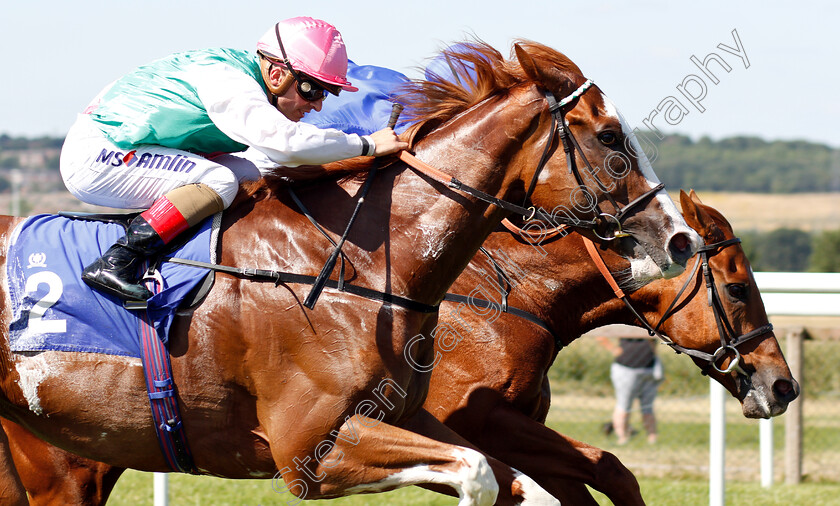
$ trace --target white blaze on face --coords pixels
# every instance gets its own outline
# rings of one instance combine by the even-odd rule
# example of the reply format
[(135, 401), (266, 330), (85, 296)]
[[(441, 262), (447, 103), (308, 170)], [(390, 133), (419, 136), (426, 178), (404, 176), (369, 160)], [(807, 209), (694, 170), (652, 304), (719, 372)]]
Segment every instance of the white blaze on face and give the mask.
[[(604, 114), (616, 118), (621, 124), (623, 136), (627, 140), (629, 151), (636, 156), (638, 166), (641, 173), (648, 183), (650, 189), (661, 183), (655, 173), (649, 160), (638, 141), (632, 129), (617, 109), (612, 101), (604, 95), (602, 95), (605, 107)], [(685, 225), (682, 216), (669, 196), (664, 189), (657, 193), (656, 197), (666, 214), (672, 219), (673, 223)]]
[[(617, 119), (620, 123), (625, 140), (625, 146), (631, 155), (635, 155), (639, 170), (651, 189), (660, 184), (660, 183), (647, 156), (643, 150), (632, 129), (611, 100), (602, 94), (604, 106), (603, 114)], [(695, 251), (703, 242), (699, 234), (687, 225), (675, 204), (666, 191), (663, 189), (656, 193), (655, 197), (664, 213), (669, 217), (669, 223), (663, 224), (664, 238), (663, 249), (670, 258), (668, 247), (671, 238), (677, 234), (682, 233), (688, 236), (692, 250)], [(663, 273), (657, 265), (645, 265), (653, 262), (638, 262), (634, 260), (631, 263), (634, 278), (639, 279), (651, 275), (655, 278), (663, 274), (667, 277), (671, 277), (680, 273), (684, 269), (675, 265), (673, 271)]]

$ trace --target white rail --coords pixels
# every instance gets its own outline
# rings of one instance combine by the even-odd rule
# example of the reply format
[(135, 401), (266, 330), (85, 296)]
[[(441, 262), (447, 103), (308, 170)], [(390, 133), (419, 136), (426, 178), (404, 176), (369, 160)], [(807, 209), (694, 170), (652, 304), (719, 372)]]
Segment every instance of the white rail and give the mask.
[[(754, 276), (762, 297), (768, 316), (840, 316), (840, 273), (755, 272)], [(725, 431), (718, 430), (711, 433), (710, 448), (710, 505), (723, 506), (725, 496), (724, 465), (724, 450), (720, 450), (721, 445), (725, 448)], [(761, 485), (765, 487), (771, 486), (773, 482), (773, 448), (772, 443), (773, 419), (760, 420), (760, 438)], [(712, 402), (712, 411), (710, 417), (710, 426), (716, 427), (725, 423), (723, 402)], [(717, 383), (711, 380), (713, 393)]]
[(756, 283), (760, 291), (768, 315), (787, 316), (840, 316), (840, 273), (801, 273), (779, 272), (759, 272), (755, 274)]
[(154, 473), (153, 483), (154, 491), (154, 506), (168, 506), (169, 502), (169, 489), (168, 474), (164, 473)]

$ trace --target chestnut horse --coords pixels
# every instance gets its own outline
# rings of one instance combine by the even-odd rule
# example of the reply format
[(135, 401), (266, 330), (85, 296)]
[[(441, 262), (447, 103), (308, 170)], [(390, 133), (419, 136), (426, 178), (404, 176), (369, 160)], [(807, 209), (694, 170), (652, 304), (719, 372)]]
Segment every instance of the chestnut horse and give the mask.
[[(616, 504), (644, 504), (635, 477), (611, 454), (556, 433), (543, 425), (549, 402), (547, 371), (560, 349), (589, 329), (611, 323), (641, 324), (624, 304), (617, 303), (578, 235), (537, 244), (529, 236), (524, 244), (507, 232), (494, 232), (485, 243), (487, 249), (507, 255), (506, 270), (516, 282), (508, 296), (510, 307), (526, 308), (548, 325), (548, 330), (508, 312), (489, 313), (474, 300), (469, 308), (453, 302), (443, 302), (440, 324), (449, 324), (466, 335), (454, 348), (445, 342), (436, 343), (441, 359), (434, 367), (425, 408), (486, 452), (528, 474), (565, 504), (595, 504), (583, 482), (606, 494)], [(49, 445), (19, 426), (4, 420), (17, 466), (35, 504), (103, 504), (123, 469), (84, 459)], [(686, 273), (675, 279), (650, 283), (628, 297), (648, 322), (660, 321), (671, 311), (671, 303), (679, 298), (676, 311), (658, 327), (683, 347), (712, 353), (720, 346), (717, 328), (698, 272)], [(695, 356), (698, 365), (721, 381), (744, 405), (745, 417), (778, 416), (797, 395), (798, 386), (790, 375), (772, 332), (766, 332), (748, 346), (739, 345), (743, 366), (756, 380), (727, 373), (721, 362), (716, 369)], [(747, 261), (740, 246), (733, 244), (709, 258), (710, 273), (727, 295), (725, 316), (739, 334), (766, 327), (767, 319)], [(711, 245), (735, 239), (730, 224), (715, 210), (702, 204), (692, 191), (690, 199), (682, 192), (681, 201), (686, 220)], [(494, 294), (501, 301), (494, 269), (484, 254), (478, 254), (452, 287), (453, 292)], [(559, 283), (555, 295), (545, 283), (548, 279)], [(622, 259), (606, 254), (609, 264), (621, 264)], [(530, 274), (520, 278), (514, 274), (527, 266)], [(690, 288), (678, 297), (682, 286)], [(562, 339), (558, 344), (551, 332)]]
[[(636, 282), (680, 273), (700, 242), (698, 235), (686, 225), (639, 152), (620, 143), (622, 124), (614, 107), (567, 57), (542, 45), (524, 42), (514, 45), (517, 61), (508, 61), (487, 45), (477, 44), (475, 53), (455, 57), (472, 59), (478, 77), (471, 87), (418, 82), (411, 106), (421, 116), (412, 133), (417, 157), (451, 175), (449, 188), (399, 162), (380, 169), (345, 245), (353, 284), (387, 294), (386, 303), (328, 289), (313, 312), (300, 303), (310, 288), (305, 284), (259, 282), (220, 272), (212, 291), (198, 307), (176, 318), (169, 344), (177, 399), (199, 473), (232, 478), (282, 477), (289, 492), (308, 499), (377, 492), (408, 485), (431, 484), (459, 494), (462, 504), (546, 500), (545, 492), (526, 476), (483, 454), (422, 409), (431, 372), (413, 367), (433, 357), (433, 339), (415, 339), (432, 334), (437, 322), (437, 304), (487, 236), (518, 202), (530, 200), (534, 207), (560, 209), (569, 222), (604, 226), (601, 235), (631, 230), (632, 236), (613, 241), (611, 247), (631, 261)], [(0, 414), (51, 443), (79, 455), (116, 466), (147, 471), (171, 471), (157, 445), (140, 360), (127, 357), (61, 352), (12, 353), (6, 338), (0, 346)], [(220, 264), (315, 275), (327, 256), (323, 239), (291, 201), (284, 181), (272, 179), (225, 212)], [(325, 181), (299, 191), (300, 198), (327, 231), (342, 230), (356, 203), (360, 180)], [(559, 133), (569, 159), (586, 161), (588, 172), (568, 171), (555, 141)], [(363, 160), (322, 168), (355, 171), (371, 169), (377, 161)], [(19, 220), (7, 217), (0, 220), (5, 246)], [(5, 499), (22, 501), (20, 482), (12, 478)], [(8, 440), (0, 440), (0, 458), (9, 459)], [(591, 220), (606, 205), (610, 219)], [(8, 327), (12, 309), (3, 306), (3, 325)]]
[[(741, 402), (744, 416), (763, 419), (783, 413), (799, 392), (770, 325), (747, 259), (726, 219), (716, 210), (702, 204), (692, 190), (690, 197), (681, 191), (681, 203), (686, 221), (701, 234), (707, 246), (694, 264), (705, 266), (672, 279), (655, 281), (626, 295), (627, 305), (616, 297), (584, 245), (585, 239), (577, 234), (551, 238), (501, 232), (493, 233), (484, 246), (508, 274), (513, 286), (506, 298), (507, 307), (527, 311), (539, 324), (502, 311), (497, 271), (484, 255), (478, 255), (450, 290), (458, 294), (496, 295), (492, 309), (470, 301), (442, 305), (440, 318), (463, 336), (456, 345), (437, 346), (442, 360), (435, 366), (425, 408), (484, 451), (527, 474), (565, 504), (597, 504), (582, 483), (604, 493), (616, 504), (644, 504), (635, 478), (612, 454), (565, 437), (544, 426), (550, 400), (547, 372), (561, 348), (592, 328), (618, 323), (655, 328), (664, 341), (679, 351), (688, 354), (703, 371), (713, 377)], [(621, 272), (627, 265), (619, 256), (605, 250), (602, 255), (613, 271)], [(621, 277), (628, 292), (638, 286), (624, 273)]]

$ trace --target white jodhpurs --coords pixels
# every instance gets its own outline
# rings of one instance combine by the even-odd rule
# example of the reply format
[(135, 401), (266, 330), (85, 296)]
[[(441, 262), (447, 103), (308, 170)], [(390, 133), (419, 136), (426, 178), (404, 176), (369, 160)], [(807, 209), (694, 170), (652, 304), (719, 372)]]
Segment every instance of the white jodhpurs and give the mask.
[(68, 133), (61, 152), (60, 165), (61, 175), (70, 193), (83, 202), (108, 207), (126, 209), (147, 209), (159, 198), (175, 188), (192, 183), (203, 183), (219, 194), (226, 208), (231, 204), (238, 191), (240, 182), (259, 179), (261, 170), (271, 163), (265, 156), (255, 150), (209, 158), (182, 150), (152, 145), (138, 146), (132, 149), (123, 149), (113, 144), (99, 129), (96, 124), (88, 115), (80, 114)]

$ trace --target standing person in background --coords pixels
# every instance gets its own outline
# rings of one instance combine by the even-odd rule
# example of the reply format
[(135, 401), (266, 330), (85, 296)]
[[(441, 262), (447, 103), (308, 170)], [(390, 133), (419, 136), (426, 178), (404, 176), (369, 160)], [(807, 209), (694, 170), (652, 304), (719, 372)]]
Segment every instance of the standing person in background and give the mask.
[(603, 336), (599, 336), (595, 339), (615, 356), (611, 366), (610, 375), (615, 391), (616, 403), (613, 414), (612, 426), (617, 436), (619, 445), (627, 444), (629, 437), (629, 417), (634, 400), (638, 398), (642, 414), (642, 419), (648, 443), (653, 444), (657, 441), (657, 425), (653, 407), (659, 383), (663, 380), (663, 371), (661, 362), (655, 354), (654, 350), (655, 342), (647, 338), (619, 338), (617, 343), (613, 340)]

